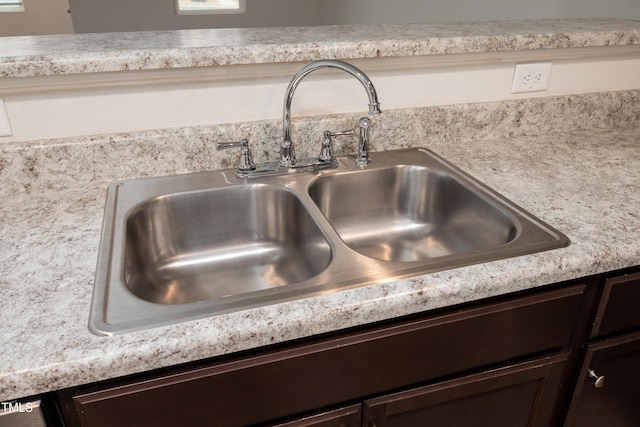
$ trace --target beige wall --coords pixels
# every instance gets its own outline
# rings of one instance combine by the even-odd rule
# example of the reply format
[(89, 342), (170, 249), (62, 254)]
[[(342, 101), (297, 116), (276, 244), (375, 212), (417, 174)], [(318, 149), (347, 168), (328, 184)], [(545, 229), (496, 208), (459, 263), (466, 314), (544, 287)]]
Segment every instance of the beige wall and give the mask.
[(463, 0), (259, 0), (247, 0), (246, 14), (179, 16), (174, 13), (174, 0), (69, 0), (76, 32), (132, 31), (137, 30), (163, 30), (191, 28), (253, 27), (276, 26), (295, 26), (341, 24), (371, 24), (384, 23), (401, 24), (417, 22), (440, 22), (583, 17), (609, 17), (640, 20), (640, 1), (636, 0)]
[(151, 30), (166, 30), (200, 28), (258, 27), (273, 26), (300, 26), (321, 25), (323, 17), (322, 0), (246, 0), (246, 14), (216, 14), (176, 15), (175, 11), (174, 0), (69, 0), (76, 33)]
[(397, 0), (390, 1), (386, 0), (324, 0), (326, 14), (324, 22), (334, 24), (374, 24), (378, 23), (403, 24), (421, 22), (444, 22), (528, 19), (606, 17), (640, 20), (640, 1), (634, 0), (497, 0)]
[(14, 12), (0, 13), (0, 36), (38, 35), (72, 33), (74, 32), (71, 16), (68, 12), (69, 6), (68, 0), (24, 0), (25, 8), (25, 12)]
[(189, 28), (208, 28), (358, 24), (469, 21), (582, 17), (613, 17), (640, 20), (640, 0), (542, 0), (535, 2), (528, 0), (395, 0), (391, 3), (387, 0), (247, 0), (247, 12), (243, 14), (215, 15), (175, 15), (173, 0), (26, 0), (26, 12), (0, 13), (0, 36), (42, 34), (153, 30), (167, 30)]

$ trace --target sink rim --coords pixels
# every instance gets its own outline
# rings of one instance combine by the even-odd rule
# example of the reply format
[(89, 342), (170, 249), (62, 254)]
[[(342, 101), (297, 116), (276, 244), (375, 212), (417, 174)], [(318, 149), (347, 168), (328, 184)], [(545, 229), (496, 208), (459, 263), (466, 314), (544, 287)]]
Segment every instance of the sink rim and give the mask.
[[(314, 181), (328, 175), (362, 171), (348, 156), (339, 158), (335, 169), (253, 179), (249, 181), (237, 178), (234, 169), (227, 169), (178, 175), (113, 181), (108, 189), (89, 319), (89, 330), (96, 335), (111, 335), (127, 333), (281, 303), (369, 285), (433, 273), (439, 271), (514, 257), (568, 246), (571, 242), (567, 236), (428, 149), (421, 147), (371, 153), (372, 163), (366, 170), (402, 165), (430, 165), (454, 176), (513, 215), (520, 231), (512, 241), (500, 246), (467, 253), (461, 258), (457, 253), (428, 261), (401, 262), (376, 260), (353, 250), (346, 245), (308, 194), (308, 188)], [(295, 284), (238, 295), (224, 301), (208, 300), (173, 306), (162, 306), (142, 300), (125, 291), (119, 282), (118, 259), (113, 258), (113, 246), (118, 236), (123, 237), (123, 212), (139, 203), (156, 196), (178, 192), (197, 192), (214, 188), (243, 185), (273, 185), (285, 188), (295, 194), (316, 223), (331, 247), (332, 258), (327, 268), (312, 278)], [(130, 186), (145, 192), (145, 198), (135, 197), (127, 191)], [(523, 236), (540, 238), (536, 242), (522, 241)]]

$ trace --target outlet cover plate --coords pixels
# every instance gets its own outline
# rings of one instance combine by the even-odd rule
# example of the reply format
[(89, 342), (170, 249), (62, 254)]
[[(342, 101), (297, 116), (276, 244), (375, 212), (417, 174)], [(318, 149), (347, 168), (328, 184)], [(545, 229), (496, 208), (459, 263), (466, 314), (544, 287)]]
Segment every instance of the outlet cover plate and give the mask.
[(548, 90), (550, 77), (552, 66), (552, 62), (545, 62), (543, 63), (536, 63), (516, 64), (515, 66), (511, 93), (520, 93), (544, 91)]
[(0, 97), (0, 137), (5, 136), (12, 136), (12, 132), (8, 116), (4, 102), (4, 100)]

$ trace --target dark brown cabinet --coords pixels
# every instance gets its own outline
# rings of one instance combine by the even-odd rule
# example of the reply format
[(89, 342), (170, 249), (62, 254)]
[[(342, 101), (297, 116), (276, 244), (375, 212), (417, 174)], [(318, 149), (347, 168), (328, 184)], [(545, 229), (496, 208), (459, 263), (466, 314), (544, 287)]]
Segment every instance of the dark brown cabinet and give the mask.
[[(59, 399), (68, 426), (164, 426), (187, 425), (246, 426), (250, 425), (333, 426), (359, 425), (360, 410), (352, 411), (366, 401), (367, 418), (377, 406), (370, 404), (398, 390), (410, 390), (424, 386), (424, 396), (441, 401), (452, 400), (451, 406), (437, 405), (432, 409), (447, 412), (453, 417), (457, 412), (474, 412), (479, 402), (490, 402), (496, 412), (506, 396), (515, 418), (542, 422), (548, 418), (555, 404), (555, 394), (582, 306), (585, 285), (578, 283), (455, 308), (435, 314), (430, 313), (257, 351), (102, 384), (60, 391)], [(339, 412), (349, 407), (348, 414)]]
[(591, 333), (591, 340), (586, 344), (583, 361), (578, 371), (576, 385), (565, 423), (566, 427), (612, 426), (619, 427), (640, 427), (640, 314), (637, 310), (640, 305), (640, 273), (616, 276), (606, 280)]
[(606, 279), (602, 295), (590, 337), (592, 338), (629, 331), (636, 329), (640, 329), (640, 314), (637, 309), (640, 305), (640, 273), (635, 273), (616, 276)]
[(640, 333), (634, 333), (600, 341), (589, 345), (581, 368), (575, 392), (565, 426), (570, 427), (610, 426), (621, 427), (635, 427), (640, 426)]
[(559, 384), (566, 361), (567, 355), (561, 354), (496, 369), (373, 399), (364, 402), (364, 427), (411, 427), (420, 426), (441, 427), (458, 426), (490, 427), (500, 426), (521, 427), (536, 426), (545, 427), (549, 426)]
[(361, 416), (362, 404), (351, 405), (351, 406), (328, 411), (299, 418), (292, 421), (284, 422), (279, 422), (275, 424), (267, 424), (268, 427), (361, 427)]

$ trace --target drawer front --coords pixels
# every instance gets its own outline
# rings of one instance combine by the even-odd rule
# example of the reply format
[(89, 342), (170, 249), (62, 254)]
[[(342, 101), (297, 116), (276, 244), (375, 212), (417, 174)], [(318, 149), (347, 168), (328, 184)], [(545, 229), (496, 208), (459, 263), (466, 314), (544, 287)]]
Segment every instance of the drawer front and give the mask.
[(640, 327), (640, 315), (637, 310), (640, 305), (640, 273), (636, 273), (608, 279), (606, 282), (594, 325), (592, 331), (591, 338), (595, 337), (610, 334), (626, 331)]
[(241, 426), (259, 423), (317, 410), (437, 378), (534, 354), (567, 350), (581, 305), (584, 285), (575, 285), (436, 315), (380, 326), (257, 354), (210, 364), (199, 368), (84, 393), (76, 393), (70, 400), (78, 417), (78, 425), (89, 426), (138, 425), (142, 422), (152, 422), (154, 426), (197, 425), (206, 419), (216, 426)]

